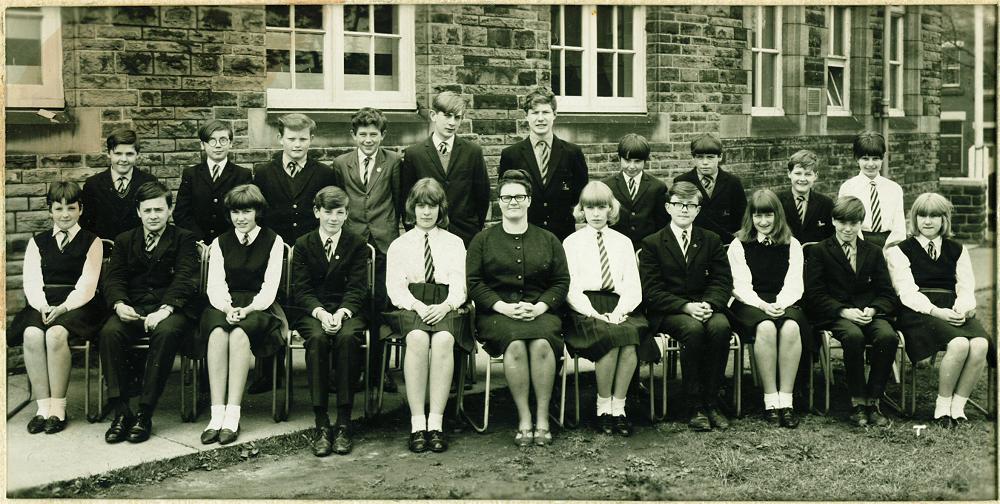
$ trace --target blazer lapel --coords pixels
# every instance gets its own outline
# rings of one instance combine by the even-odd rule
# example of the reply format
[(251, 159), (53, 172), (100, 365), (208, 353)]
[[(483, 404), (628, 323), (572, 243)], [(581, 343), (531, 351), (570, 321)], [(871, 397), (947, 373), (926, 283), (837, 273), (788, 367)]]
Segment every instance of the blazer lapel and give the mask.
[(373, 188), (380, 179), (383, 173), (388, 171), (388, 167), (386, 165), (388, 158), (383, 148), (380, 147), (373, 161), (373, 169), (369, 176), (369, 182), (365, 192), (370, 192), (372, 187)]
[(612, 191), (620, 195), (619, 200), (620, 205), (630, 210), (633, 208), (634, 203), (629, 192), (625, 176), (621, 171), (616, 176), (611, 179), (612, 185)]
[(553, 135), (553, 139), (548, 162), (548, 185), (551, 185), (554, 181), (556, 177), (555, 171), (561, 164), (561, 159), (563, 152), (562, 140)]
[[(438, 171), (438, 177), (442, 180), (446, 180), (446, 174), (439, 158), (437, 148), (434, 146), (432, 136), (429, 136), (425, 142), (425, 146), (426, 154), (430, 159), (433, 165)], [(452, 152), (452, 156), (454, 156), (454, 152)], [(456, 142), (457, 144), (457, 137)]]
[(358, 150), (354, 149), (348, 158), (346, 164), (348, 173), (346, 174), (347, 178), (364, 191), (366, 190), (364, 182), (361, 178), (358, 161)]
[(637, 202), (640, 200), (647, 191), (652, 182), (651, 183), (652, 176), (647, 174), (643, 172), (640, 178), (640, 182), (637, 191), (636, 196), (634, 201)]
[[(290, 184), (293, 194), (293, 199), (297, 199), (306, 188), (309, 187), (309, 182), (316, 174), (317, 168), (311, 158), (307, 158), (305, 165), (297, 176), (306, 178), (299, 184), (296, 184), (290, 179)], [(299, 188), (296, 191), (296, 186)]]
[[(839, 240), (834, 236), (828, 243), (829, 253), (841, 266), (847, 272), (853, 275), (856, 273), (851, 267), (849, 262), (844, 252)], [(860, 264), (860, 262), (856, 257), (856, 264)]]
[(521, 147), (520, 149), (523, 160), (522, 165), (528, 167), (528, 172), (532, 178), (536, 187), (544, 188), (542, 181), (538, 164), (534, 154), (533, 146), (531, 145), (530, 138), (526, 138), (520, 143)]
[(701, 252), (704, 235), (701, 230), (692, 226), (691, 229), (691, 240), (689, 244), (687, 256), (687, 263), (689, 266), (693, 262), (695, 257)]
[(166, 250), (170, 247), (174, 239), (174, 227), (167, 225), (164, 229), (155, 247), (150, 255), (150, 259), (154, 262), (158, 260), (164, 255)]
[[(806, 210), (801, 227), (803, 229), (807, 227), (807, 223), (812, 222), (815, 216), (819, 202), (816, 198), (812, 197), (813, 195), (811, 191), (810, 196), (806, 201)], [(794, 199), (793, 201), (793, 208), (794, 206)], [(796, 217), (797, 220), (797, 214)]]
[(452, 150), (449, 157), (449, 161), (446, 173), (446, 176), (450, 176), (457, 167), (457, 160), (465, 148), (464, 141), (456, 136), (453, 145)]
[(676, 264), (684, 265), (686, 270), (687, 264), (682, 251), (676, 237), (671, 228), (668, 227), (664, 232), (664, 239), (667, 249), (673, 257)]
[[(342, 230), (340, 237), (331, 257), (330, 257), (326, 273), (326, 278), (328, 278), (333, 272), (343, 261), (343, 256), (346, 248), (347, 237)], [(322, 243), (320, 249), (323, 250)], [(317, 238), (319, 235), (317, 231)]]

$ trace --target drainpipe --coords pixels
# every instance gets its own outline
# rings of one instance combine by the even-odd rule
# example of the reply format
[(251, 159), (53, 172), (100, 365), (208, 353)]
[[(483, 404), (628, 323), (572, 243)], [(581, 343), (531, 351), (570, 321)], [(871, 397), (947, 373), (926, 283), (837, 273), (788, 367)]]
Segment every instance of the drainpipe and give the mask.
[(970, 177), (977, 180), (985, 180), (985, 154), (983, 142), (984, 88), (984, 5), (975, 5), (974, 10), (974, 105), (974, 117), (973, 121), (974, 141), (974, 154), (972, 158), (972, 165), (970, 173)]
[[(883, 53), (882, 57), (883, 67), (883, 85), (880, 112), (880, 121), (881, 133), (886, 141), (886, 155), (885, 160), (888, 160), (889, 149), (889, 110), (891, 101), (890, 88), (890, 66), (889, 62), (891, 55), (891, 27), (892, 21), (891, 10), (891, 6), (887, 5), (883, 7), (883, 39), (882, 43)], [(884, 160), (881, 171), (884, 177), (889, 177), (889, 163)]]

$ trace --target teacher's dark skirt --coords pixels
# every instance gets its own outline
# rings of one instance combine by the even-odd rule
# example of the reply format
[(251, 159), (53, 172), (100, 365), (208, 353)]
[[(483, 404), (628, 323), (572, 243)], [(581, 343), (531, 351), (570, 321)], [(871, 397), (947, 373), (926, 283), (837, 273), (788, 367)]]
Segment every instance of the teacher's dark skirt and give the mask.
[[(242, 329), (248, 336), (253, 354), (257, 357), (264, 357), (272, 355), (285, 345), (282, 335), (283, 324), (277, 313), (282, 313), (278, 304), (273, 304), (265, 311), (255, 311), (244, 319), (234, 324), (230, 324), (226, 319), (225, 313), (211, 306), (205, 309), (200, 321), (199, 332), (199, 337), (206, 345), (211, 332), (216, 328), (222, 328), (228, 332), (236, 328)], [(242, 307), (250, 303), (257, 292), (231, 292), (234, 307)], [(199, 342), (198, 347), (205, 348)]]
[(563, 343), (562, 332), (562, 319), (549, 311), (530, 321), (517, 320), (490, 310), (477, 312), (476, 321), (478, 338), (486, 351), (491, 357), (498, 357), (504, 354), (507, 348), (513, 341), (543, 339), (549, 343), (557, 360), (562, 354)]
[[(380, 339), (388, 339), (392, 337), (403, 337), (414, 330), (420, 330), (432, 335), (437, 332), (448, 332), (454, 337), (456, 345), (468, 354), (475, 350), (475, 342), (472, 336), (470, 316), (465, 309), (461, 308), (449, 312), (442, 320), (433, 325), (426, 324), (414, 310), (396, 310), (383, 313), (383, 320), (392, 329), (391, 333), (380, 333)], [(448, 298), (449, 286), (443, 284), (411, 283), (409, 287), (410, 292), (420, 301), (428, 305), (438, 304), (443, 302)]]
[[(603, 357), (612, 349), (632, 345), (640, 346), (643, 340), (648, 340), (650, 344), (655, 345), (649, 333), (649, 325), (645, 317), (637, 313), (630, 313), (627, 319), (618, 325), (572, 312), (567, 316), (566, 333), (566, 344), (572, 354), (595, 362)], [(618, 304), (619, 296), (613, 293), (597, 291), (584, 292), (597, 312), (602, 314), (612, 312)]]
[[(951, 340), (957, 338), (986, 338), (990, 344), (987, 354), (987, 360), (990, 366), (996, 367), (995, 339), (986, 332), (978, 319), (967, 320), (962, 326), (954, 326), (945, 321), (931, 315), (915, 312), (903, 306), (893, 326), (902, 332), (905, 338), (906, 352), (911, 362), (916, 362), (930, 357), (946, 347)], [(935, 306), (949, 308), (953, 306), (956, 296), (953, 292), (933, 290), (935, 291), (922, 291)]]
[[(817, 348), (817, 340), (814, 336), (812, 327), (802, 309), (794, 305), (785, 309), (784, 316), (775, 319), (770, 317), (757, 307), (747, 305), (735, 299), (730, 309), (731, 319), (734, 328), (739, 335), (742, 343), (751, 343), (755, 341), (757, 325), (765, 321), (773, 321), (779, 334), (781, 327), (785, 320), (791, 320), (798, 323), (803, 352), (814, 352)], [(764, 301), (774, 303), (777, 294), (766, 294), (759, 294)]]
[[(47, 326), (43, 323), (41, 314), (29, 305), (16, 315), (11, 324), (6, 331), (8, 346), (15, 346), (23, 344), (24, 331), (29, 327), (36, 327), (44, 332), (51, 326), (63, 326), (69, 333), (69, 344), (74, 346), (83, 344), (87, 341), (96, 342), (99, 330), (108, 314), (98, 294), (86, 304), (62, 315)], [(46, 299), (53, 308), (64, 302), (76, 286), (66, 286), (52, 287), (45, 287)]]

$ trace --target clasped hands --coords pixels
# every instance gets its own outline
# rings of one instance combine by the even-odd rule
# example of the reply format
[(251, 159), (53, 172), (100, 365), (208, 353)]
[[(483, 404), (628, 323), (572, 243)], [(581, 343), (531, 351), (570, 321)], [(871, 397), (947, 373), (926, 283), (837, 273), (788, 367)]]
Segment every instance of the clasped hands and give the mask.
[(321, 322), (322, 328), (327, 335), (336, 335), (342, 327), (344, 319), (348, 318), (349, 312), (347, 309), (341, 308), (332, 314), (324, 308), (318, 308), (314, 314), (315, 318)]
[(704, 301), (702, 302), (691, 302), (687, 303), (683, 306), (682, 311), (700, 322), (705, 322), (715, 313), (709, 303)]
[(543, 314), (548, 310), (548, 306), (545, 302), (531, 303), (523, 301), (516, 303), (507, 303), (502, 301), (498, 301), (492, 306), (493, 310), (504, 315), (514, 319), (526, 321), (531, 321)]
[(413, 305), (413, 310), (415, 311), (425, 324), (433, 326), (441, 321), (452, 309), (449, 303), (444, 303), (428, 305), (418, 301)]
[(975, 310), (970, 310), (963, 314), (951, 308), (942, 308), (936, 307), (931, 309), (929, 314), (935, 317), (945, 321), (954, 326), (962, 326), (967, 320), (975, 317)]
[[(115, 305), (114, 310), (119, 319), (125, 322), (129, 322), (138, 320), (142, 320), (144, 329), (147, 332), (154, 330), (159, 324), (171, 314), (171, 312), (162, 308), (150, 313), (145, 316), (140, 315), (133, 307), (123, 302), (120, 302)], [(227, 320), (229, 320), (228, 313)]]
[(68, 309), (62, 305), (58, 305), (60, 306), (52, 307), (48, 306), (42, 310), (41, 314), (43, 323), (47, 326), (51, 325), (58, 317), (68, 312)]
[(612, 312), (602, 314), (598, 313), (591, 315), (593, 318), (607, 322), (615, 325), (620, 324), (626, 320), (627, 320), (628, 316), (627, 314), (620, 313), (612, 311)]
[(845, 308), (840, 310), (840, 316), (858, 325), (863, 326), (870, 324), (873, 321), (877, 311), (871, 307), (867, 307), (863, 309), (857, 308)]

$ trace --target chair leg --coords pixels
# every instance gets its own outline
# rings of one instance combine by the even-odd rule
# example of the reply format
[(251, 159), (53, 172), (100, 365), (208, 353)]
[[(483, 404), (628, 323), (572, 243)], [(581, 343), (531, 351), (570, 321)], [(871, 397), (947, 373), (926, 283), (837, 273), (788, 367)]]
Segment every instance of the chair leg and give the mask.
[[(389, 340), (386, 340), (383, 344), (382, 358), (380, 360), (380, 376), (384, 376), (387, 371), (388, 354), (390, 350)], [(376, 397), (375, 414), (376, 415), (380, 414), (383, 405), (384, 385), (384, 379), (380, 379)], [(464, 376), (460, 377), (460, 381), (464, 380)], [(456, 408), (456, 414), (458, 411)]]
[(364, 391), (364, 418), (369, 419), (374, 416), (374, 412), (371, 411), (371, 406), (373, 402), (370, 397), (371, 393), (371, 379), (370, 352), (372, 343), (371, 340), (371, 331), (366, 329), (364, 333), (365, 341), (364, 351), (365, 356), (364, 373), (365, 378)]
[[(16, 415), (29, 404), (31, 403), (32, 393), (30, 378), (27, 382), (27, 395), (25, 399), (21, 402), (14, 408), (7, 412), (7, 420), (9, 420)], [(8, 399), (10, 397), (9, 382), (9, 378), (8, 380), (7, 395)], [(85, 404), (85, 411), (87, 407)]]
[(487, 356), (486, 375), (484, 398), (484, 410), (482, 424), (478, 423), (464, 410), (464, 395), (460, 395), (458, 407), (461, 413), (462, 418), (478, 433), (485, 433), (488, 426), (489, 406), (490, 393), (491, 371), (492, 359)]
[(182, 422), (188, 422), (188, 415), (186, 409), (186, 387), (185, 382), (187, 373), (188, 363), (187, 357), (182, 355), (181, 358), (181, 375), (180, 398), (180, 414)]
[(282, 415), (278, 408), (278, 364), (279, 359), (277, 355), (275, 355), (272, 364), (272, 417), (275, 423), (282, 421)]
[(574, 369), (574, 418), (573, 422), (566, 422), (564, 425), (569, 428), (575, 428), (579, 426), (580, 422), (580, 384), (579, 357), (573, 357)]
[(733, 333), (732, 337), (736, 343), (731, 344), (731, 350), (735, 351), (734, 360), (734, 367), (733, 374), (734, 386), (733, 390), (736, 416), (737, 418), (741, 417), (742, 395), (743, 354), (743, 348), (738, 335)]
[(290, 410), (294, 392), (292, 367), (294, 347), (288, 345), (286, 349), (285, 362), (285, 392), (284, 405), (282, 419), (287, 420), (290, 414)]
[(824, 375), (824, 406), (823, 413), (824, 415), (829, 414), (830, 406), (830, 386), (833, 380), (832, 374), (829, 341), (829, 334), (823, 333), (821, 345), (821, 365)]

